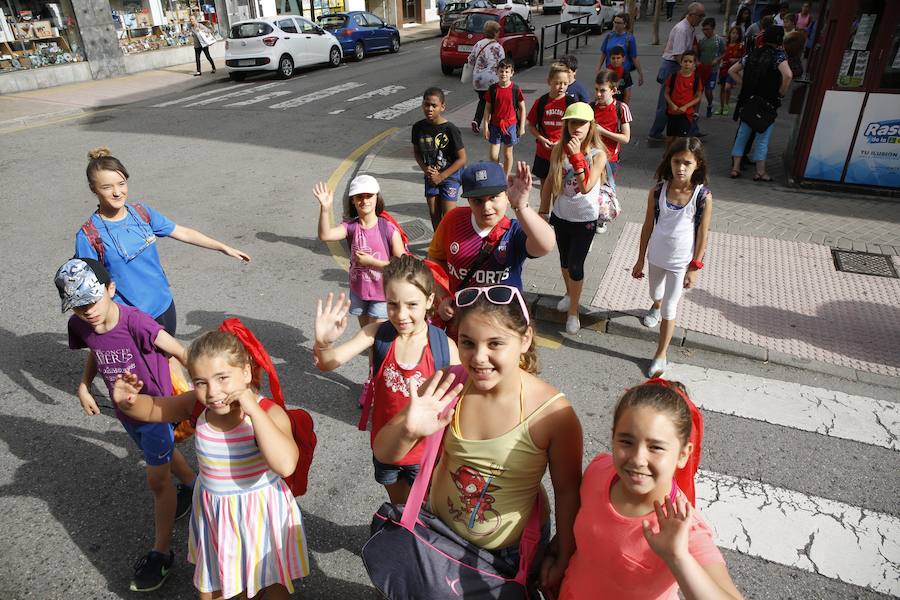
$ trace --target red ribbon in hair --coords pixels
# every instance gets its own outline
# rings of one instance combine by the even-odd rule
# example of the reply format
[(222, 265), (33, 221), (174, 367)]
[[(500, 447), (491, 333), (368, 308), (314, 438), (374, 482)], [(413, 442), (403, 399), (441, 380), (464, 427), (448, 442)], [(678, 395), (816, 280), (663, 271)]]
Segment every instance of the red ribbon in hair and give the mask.
[[(284, 409), (285, 403), (276, 370), (270, 356), (264, 347), (249, 329), (237, 318), (228, 318), (219, 326), (219, 331), (230, 333), (239, 339), (255, 364), (267, 373), (272, 399)], [(260, 383), (255, 381), (256, 385)]]

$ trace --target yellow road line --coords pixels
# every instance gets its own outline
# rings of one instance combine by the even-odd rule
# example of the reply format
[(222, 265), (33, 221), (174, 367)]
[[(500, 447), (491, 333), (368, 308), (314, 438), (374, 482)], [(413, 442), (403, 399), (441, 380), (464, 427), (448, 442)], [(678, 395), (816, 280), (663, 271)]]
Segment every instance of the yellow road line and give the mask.
[(562, 344), (562, 339), (554, 336), (547, 336), (540, 334), (535, 333), (535, 342), (538, 347), (540, 347), (554, 350), (559, 348)]
[[(398, 127), (392, 127), (369, 140), (357, 148), (341, 162), (328, 179), (326, 183), (331, 190), (335, 191), (338, 184), (345, 174), (355, 163), (359, 158), (375, 145), (400, 130)], [(349, 271), (349, 258), (344, 247), (340, 242), (332, 241), (326, 243), (332, 256), (339, 266), (345, 271)], [(332, 212), (332, 223), (334, 223), (334, 213)]]

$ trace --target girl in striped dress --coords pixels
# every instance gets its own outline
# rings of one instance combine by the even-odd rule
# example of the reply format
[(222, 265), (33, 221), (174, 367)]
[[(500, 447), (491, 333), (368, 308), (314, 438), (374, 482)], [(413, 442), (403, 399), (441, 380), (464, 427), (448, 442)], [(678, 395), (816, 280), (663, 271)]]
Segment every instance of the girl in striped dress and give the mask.
[[(259, 395), (260, 363), (267, 368), (274, 397), (281, 393), (268, 355), (252, 334), (242, 327), (235, 334), (219, 331), (206, 333), (190, 346), (187, 363), (195, 389), (173, 398), (155, 398), (137, 393), (144, 383), (129, 374), (118, 381), (112, 395), (122, 412), (149, 422), (170, 422), (196, 416), (196, 448), (200, 470), (195, 486), (189, 541), (189, 560), (196, 565), (193, 581), (201, 600), (232, 597), (244, 593), (251, 598), (264, 591), (267, 600), (286, 598), (294, 591), (293, 581), (308, 575), (309, 567), (300, 509), (283, 479), (296, 468), (299, 452), (291, 432), (290, 418), (278, 404)], [(203, 409), (198, 417), (194, 404)]]

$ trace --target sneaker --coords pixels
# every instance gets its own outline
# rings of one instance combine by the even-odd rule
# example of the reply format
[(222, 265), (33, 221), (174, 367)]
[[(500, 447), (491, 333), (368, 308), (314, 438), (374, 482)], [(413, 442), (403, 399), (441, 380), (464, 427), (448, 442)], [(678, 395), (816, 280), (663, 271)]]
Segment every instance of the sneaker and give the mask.
[(557, 303), (556, 307), (557, 311), (562, 312), (567, 312), (570, 307), (570, 298), (566, 295)]
[(603, 221), (599, 221), (597, 224), (595, 231), (595, 234), (600, 234), (607, 233), (608, 229), (607, 222)]
[(192, 507), (193, 488), (180, 483), (176, 485), (177, 495), (177, 504), (176, 508), (175, 519), (178, 520), (190, 514)]
[(566, 332), (570, 334), (576, 334), (580, 329), (580, 321), (578, 315), (570, 315), (567, 319), (565, 327)]
[(656, 308), (657, 309), (651, 308), (645, 316), (641, 318), (641, 322), (645, 327), (652, 328), (658, 325), (661, 317), (660, 309)]
[(480, 127), (479, 123), (472, 119), (471, 124), (471, 129), (474, 134), (480, 134)]
[(725, 114), (724, 111), (724, 109), (723, 109), (718, 108), (714, 109), (712, 114), (715, 115), (721, 115)]
[(193, 76), (201, 76), (201, 72), (199, 71), (193, 73)]
[(664, 359), (655, 358), (651, 363), (648, 369), (647, 374), (649, 378), (655, 378), (663, 376), (667, 367), (667, 360), (663, 358)]
[(710, 105), (708, 105), (707, 110), (706, 117), (710, 119), (713, 113), (713, 107)]
[(171, 550), (167, 556), (157, 551), (150, 551), (148, 554), (140, 558), (134, 565), (134, 577), (130, 583), (130, 590), (137, 592), (148, 592), (156, 590), (162, 586), (172, 569), (174, 562), (174, 554)]
[(723, 109), (721, 113), (721, 114), (726, 116), (730, 114), (730, 107), (726, 105)]

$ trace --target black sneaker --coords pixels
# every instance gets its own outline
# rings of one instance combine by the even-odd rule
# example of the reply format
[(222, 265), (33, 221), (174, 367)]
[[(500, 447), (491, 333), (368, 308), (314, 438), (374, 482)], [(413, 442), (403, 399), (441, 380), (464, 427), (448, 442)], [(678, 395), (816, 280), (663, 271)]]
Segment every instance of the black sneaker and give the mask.
[(168, 556), (156, 551), (150, 551), (148, 554), (138, 560), (134, 566), (134, 577), (130, 584), (130, 590), (137, 592), (148, 592), (156, 590), (161, 587), (167, 578), (173, 566), (174, 560), (174, 554), (171, 550)]
[(176, 484), (177, 494), (177, 504), (176, 508), (175, 519), (178, 520), (190, 514), (192, 507), (192, 503), (193, 489), (183, 484)]

